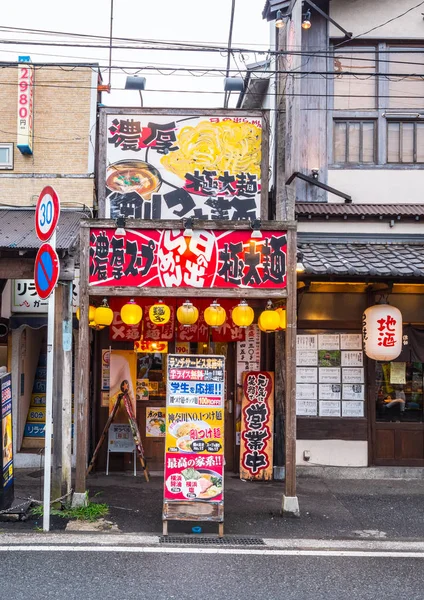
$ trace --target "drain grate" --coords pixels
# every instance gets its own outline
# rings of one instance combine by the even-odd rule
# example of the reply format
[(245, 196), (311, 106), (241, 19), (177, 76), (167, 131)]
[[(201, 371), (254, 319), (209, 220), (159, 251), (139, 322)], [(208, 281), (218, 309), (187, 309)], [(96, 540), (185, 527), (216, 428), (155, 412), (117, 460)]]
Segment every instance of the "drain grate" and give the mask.
[(243, 537), (237, 537), (225, 536), (221, 538), (212, 536), (203, 536), (196, 535), (192, 536), (161, 536), (158, 541), (162, 544), (170, 545), (174, 544), (183, 545), (208, 545), (231, 546), (266, 546), (262, 538)]

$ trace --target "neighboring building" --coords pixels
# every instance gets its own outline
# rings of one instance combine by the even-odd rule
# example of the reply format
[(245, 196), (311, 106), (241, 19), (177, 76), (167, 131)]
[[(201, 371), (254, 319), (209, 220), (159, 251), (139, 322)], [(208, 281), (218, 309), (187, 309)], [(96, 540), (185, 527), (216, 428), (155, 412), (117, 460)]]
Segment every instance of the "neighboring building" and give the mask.
[[(423, 328), (424, 261), (422, 191), (424, 180), (424, 89), (423, 68), (424, 42), (422, 12), (406, 0), (381, 2), (336, 0), (314, 3), (351, 35), (350, 39), (305, 1), (302, 13), (310, 9), (311, 27), (302, 31), (302, 54), (299, 72), (301, 95), (300, 99), (299, 176), (285, 169), (284, 178), (296, 186), (298, 245), (306, 271), (298, 277), (298, 333), (298, 337), (297, 464), (351, 466), (390, 465), (424, 466), (424, 360), (421, 343)], [(362, 352), (362, 316), (364, 308), (385, 300), (400, 309), (409, 343), (395, 362), (387, 363), (370, 360)], [(289, 1), (267, 0), (263, 14), (273, 25), (279, 9), (284, 14), (290, 5)], [(403, 395), (404, 402), (391, 403), (397, 389)], [(280, 31), (280, 42), (284, 39), (290, 23)]]
[(62, 210), (57, 232), (57, 247), (61, 262), (61, 280), (74, 281), (77, 262), (80, 218), (91, 215), (94, 204), (94, 177), (95, 163), (98, 68), (95, 64), (32, 64), (27, 57), (20, 57), (19, 63), (2, 63), (0, 71), (0, 101), (2, 108), (0, 119), (0, 260), (1, 324), (10, 334), (0, 337), (0, 366), (5, 366), (12, 371), (13, 391), (13, 412), (15, 467), (39, 465), (39, 457), (34, 451), (44, 446), (45, 371), (42, 364), (46, 354), (47, 305), (36, 296), (33, 283), (34, 259), (41, 242), (37, 239), (34, 229), (34, 209), (38, 196), (46, 185), (52, 186), (60, 197)]

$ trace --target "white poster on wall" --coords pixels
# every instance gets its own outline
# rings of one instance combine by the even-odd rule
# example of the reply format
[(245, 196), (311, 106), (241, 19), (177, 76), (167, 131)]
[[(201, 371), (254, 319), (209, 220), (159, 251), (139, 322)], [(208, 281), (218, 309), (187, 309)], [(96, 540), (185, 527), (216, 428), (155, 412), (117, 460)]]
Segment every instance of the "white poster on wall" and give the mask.
[(342, 368), (342, 383), (364, 383), (364, 367), (357, 367), (355, 368)]
[(317, 367), (297, 367), (296, 372), (296, 383), (302, 384), (303, 383), (318, 383), (317, 374)]
[(364, 402), (358, 401), (342, 401), (342, 417), (364, 417)]
[(315, 350), (296, 350), (296, 364), (300, 366), (312, 366), (318, 364), (318, 352)]
[(317, 416), (318, 411), (317, 404), (318, 404), (316, 400), (311, 400), (297, 399), (296, 404), (296, 414), (299, 416)]
[(299, 334), (301, 335), (297, 335), (297, 350), (316, 350), (318, 349), (317, 340), (317, 335), (313, 335)]
[(343, 384), (342, 389), (342, 396), (343, 400), (364, 400), (364, 390), (365, 386), (361, 384)]
[(340, 334), (340, 348), (343, 350), (362, 350), (362, 334), (348, 334), (342, 333), (344, 334)]
[(319, 367), (319, 383), (340, 383), (341, 377), (341, 371), (340, 367)]
[(341, 363), (342, 367), (358, 367), (363, 365), (363, 351), (341, 351)]
[(318, 350), (338, 350), (340, 347), (340, 339), (339, 334), (319, 334), (318, 337)]
[(310, 399), (317, 400), (317, 384), (296, 384), (296, 399)]
[(340, 417), (340, 401), (319, 401), (319, 416), (324, 417)]
[(319, 396), (320, 400), (341, 400), (341, 384), (319, 384)]

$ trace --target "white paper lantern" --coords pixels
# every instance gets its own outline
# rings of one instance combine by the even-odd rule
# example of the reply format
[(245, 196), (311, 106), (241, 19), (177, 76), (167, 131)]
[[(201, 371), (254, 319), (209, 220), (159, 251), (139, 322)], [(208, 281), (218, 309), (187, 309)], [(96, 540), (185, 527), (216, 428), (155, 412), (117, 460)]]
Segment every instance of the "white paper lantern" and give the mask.
[(370, 358), (374, 360), (385, 361), (390, 361), (396, 359), (402, 351), (402, 338), (403, 334), (402, 315), (399, 309), (386, 304), (379, 304), (368, 308), (364, 311), (363, 318), (363, 337), (365, 354)]

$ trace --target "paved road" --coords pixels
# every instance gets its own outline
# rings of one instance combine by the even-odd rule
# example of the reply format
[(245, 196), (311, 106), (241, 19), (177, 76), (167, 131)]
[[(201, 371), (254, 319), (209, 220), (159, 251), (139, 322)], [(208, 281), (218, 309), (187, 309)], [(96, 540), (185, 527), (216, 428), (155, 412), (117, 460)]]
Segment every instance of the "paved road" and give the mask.
[(346, 599), (365, 600), (422, 600), (424, 593), (424, 552), (414, 557), (394, 556), (390, 552), (382, 556), (360, 552), (355, 556), (348, 551), (347, 555), (319, 555), (319, 550), (311, 555), (292, 555), (295, 551), (263, 549), (240, 550), (232, 548), (203, 549), (204, 555), (196, 549), (124, 547), (82, 548), (60, 546), (56, 548), (22, 546), (11, 551), (0, 546), (0, 598), (7, 600), (83, 600), (200, 600), (280, 600), (342, 600)]

